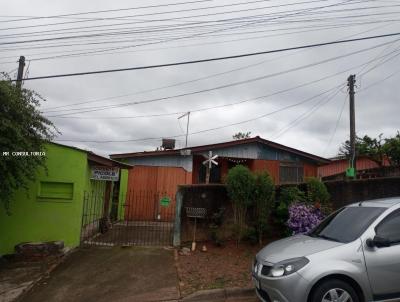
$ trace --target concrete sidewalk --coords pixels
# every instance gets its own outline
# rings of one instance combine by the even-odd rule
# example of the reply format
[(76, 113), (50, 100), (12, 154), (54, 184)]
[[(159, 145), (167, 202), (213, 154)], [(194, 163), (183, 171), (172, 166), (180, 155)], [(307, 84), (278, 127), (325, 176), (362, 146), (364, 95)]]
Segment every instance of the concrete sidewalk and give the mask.
[(217, 289), (200, 291), (181, 299), (178, 287), (179, 282), (174, 257), (174, 250), (161, 248), (139, 247), (129, 247), (125, 248), (117, 247), (92, 247), (87, 249), (81, 249), (71, 254), (57, 267), (53, 270), (48, 278), (43, 279), (17, 301), (26, 302), (88, 302), (92, 301), (139, 302), (237, 302), (257, 302), (253, 289)]
[(179, 300), (178, 279), (175, 267), (173, 250), (169, 250), (161, 248), (141, 248), (137, 247), (123, 248), (119, 247), (111, 248), (98, 248), (81, 249), (71, 255), (53, 271), (49, 278), (43, 280), (24, 296), (22, 302), (65, 302), (72, 301), (76, 302), (105, 301), (125, 302), (132, 301), (139, 301), (143, 302), (158, 301)]

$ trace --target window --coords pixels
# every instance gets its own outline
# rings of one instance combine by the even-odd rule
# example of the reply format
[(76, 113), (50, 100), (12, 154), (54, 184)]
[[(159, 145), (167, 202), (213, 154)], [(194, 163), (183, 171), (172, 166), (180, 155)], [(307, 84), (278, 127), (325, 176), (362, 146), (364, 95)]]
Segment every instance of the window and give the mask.
[(346, 207), (330, 215), (317, 226), (313, 231), (309, 233), (309, 236), (314, 237), (318, 237), (339, 242), (346, 243), (353, 241), (359, 237), (378, 216), (384, 212), (387, 208), (357, 206), (355, 207)]
[(70, 200), (73, 199), (73, 183), (59, 182), (40, 182), (39, 187), (38, 197), (42, 198), (51, 199), (66, 199)]
[(376, 228), (376, 234), (377, 236), (382, 238), (387, 239), (392, 243), (400, 243), (400, 211), (398, 210), (388, 215)]
[(280, 184), (295, 183), (299, 183), (303, 182), (304, 178), (304, 170), (303, 165), (302, 165), (298, 163), (281, 163), (280, 166)]

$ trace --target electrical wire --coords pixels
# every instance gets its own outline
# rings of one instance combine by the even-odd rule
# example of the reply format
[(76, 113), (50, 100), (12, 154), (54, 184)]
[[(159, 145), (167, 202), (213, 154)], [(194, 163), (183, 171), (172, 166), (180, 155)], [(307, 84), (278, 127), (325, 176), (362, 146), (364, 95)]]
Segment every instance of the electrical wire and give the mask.
[[(42, 36), (48, 33), (62, 34), (62, 32), (73, 33), (77, 33), (86, 32), (93, 33), (93, 28), (116, 26), (132, 24), (137, 24), (137, 22), (122, 22), (124, 23), (93, 25), (91, 26), (49, 30), (24, 33), (20, 33), (5, 35), (1, 35), (0, 39), (11, 37), (15, 38), (20, 37), (38, 35)], [(198, 17), (223, 14), (231, 13), (235, 13), (247, 11), (268, 9), (280, 7), (313, 3), (317, 2), (321, 2), (321, 0), (314, 0), (310, 1), (307, 1), (261, 7), (246, 9), (244, 10), (219, 12), (210, 14), (210, 13), (201, 15), (189, 16), (190, 17)], [(351, 8), (346, 10), (344, 9), (339, 10), (340, 12), (368, 10), (391, 8), (400, 6), (400, 5), (391, 5), (389, 6), (375, 6)], [(200, 21), (191, 22), (188, 26), (197, 25), (195, 24), (222, 22), (234, 20), (239, 21), (250, 17), (254, 19), (253, 15), (248, 17), (242, 17), (223, 20), (214, 20), (202, 22)], [(158, 30), (167, 31), (174, 30), (174, 25), (164, 25)], [(61, 39), (80, 38), (78, 37), (86, 38), (91, 36), (83, 35), (85, 36), (67, 36), (53, 39)], [(160, 26), (156, 26), (152, 27), (146, 26), (142, 32), (147, 34), (153, 30), (150, 28), (160, 28)], [(291, 11), (285, 11), (281, 12), (277, 12), (270, 14), (257, 15), (263, 17), (276, 15), (277, 14)], [(44, 40), (45, 41), (50, 39), (40, 39), (42, 40), (28, 41), (19, 41), (15, 43), (22, 43), (35, 42)], [(331, 14), (337, 12), (337, 10), (332, 10), (330, 11), (323, 11), (319, 14), (327, 13)], [(266, 0), (258, 0), (256, 1), (241, 3), (238, 4), (245, 4), (252, 3), (263, 2)], [(177, 24), (178, 29), (187, 28), (188, 25)], [(69, 31), (75, 29), (79, 29), (79, 31), (71, 32)], [(166, 20), (161, 21), (170, 21), (175, 19), (173, 18)], [(158, 20), (151, 20), (151, 22), (160, 21)], [(131, 31), (136, 28), (128, 28)], [(82, 29), (87, 29), (91, 29), (89, 30), (82, 31)], [(312, 14), (312, 12), (308, 12), (307, 14)], [(136, 31), (133, 33), (141, 33)], [(115, 33), (120, 35), (120, 32)], [(212, 26), (216, 26), (214, 23)], [(323, 0), (328, 1), (330, 0)]]
[[(130, 53), (144, 52), (173, 49), (177, 48), (181, 49), (185, 47), (196, 47), (200, 46), (213, 45), (236, 42), (241, 41), (245, 41), (258, 39), (262, 39), (267, 37), (278, 36), (276, 35), (270, 34), (259, 36), (242, 38), (211, 42), (201, 43), (188, 44), (176, 46), (159, 48), (138, 49), (136, 50), (113, 52), (106, 52), (99, 54), (93, 54), (90, 56), (99, 55), (108, 55)], [(358, 22), (350, 24), (349, 23), (341, 25), (327, 27), (323, 28), (316, 26), (308, 26), (304, 28), (312, 28), (310, 31), (330, 30), (344, 27), (348, 28), (352, 26), (358, 26), (362, 25), (380, 23), (395, 22), (399, 22), (400, 19), (395, 20), (383, 20), (364, 22)], [(34, 57), (30, 59), (33, 61), (38, 61), (55, 59), (70, 58), (76, 58), (85, 56), (87, 55), (80, 55), (68, 54), (70, 55), (65, 55), (42, 57)], [(65, 50), (61, 51), (56, 51), (36, 53), (30, 56), (50, 54), (56, 55), (57, 54), (72, 53), (77, 51), (75, 50)], [(368, 32), (375, 29), (389, 26), (392, 24), (384, 24), (375, 28), (365, 31)], [(15, 61), (1, 62), (0, 60), (0, 64), (4, 64), (15, 63)], [(15, 56), (9, 56), (7, 57), (1, 57), (0, 59), (12, 58)], [(94, 49), (81, 49), (80, 51), (85, 51), (92, 50)], [(259, 32), (271, 31), (270, 32), (275, 30), (264, 30)], [(295, 33), (290, 33), (281, 34), (281, 36)], [(310, 32), (308, 31), (301, 31), (304, 32)], [(300, 32), (294, 32), (299, 34)]]
[[(216, 73), (206, 76), (182, 82), (150, 89), (139, 91), (132, 93), (103, 98), (87, 101), (82, 101), (75, 103), (60, 106), (56, 106), (44, 108), (44, 112), (50, 110), (68, 107), (85, 104), (91, 103), (95, 103), (113, 99), (141, 94), (151, 92), (157, 91), (165, 89), (179, 86), (204, 80), (206, 80), (235, 72), (240, 71), (261, 65), (269, 62), (278, 60), (292, 56), (304, 51), (306, 50), (299, 50), (299, 51), (283, 55), (277, 58), (270, 59), (261, 61), (256, 63), (250, 64), (237, 68), (232, 69), (222, 72)], [(369, 32), (388, 25), (383, 25), (385, 26), (380, 26), (360, 32), (356, 33), (356, 34), (344, 37), (344, 38), (348, 38)], [(396, 43), (394, 43), (387, 46), (390, 47)], [(386, 50), (387, 48), (383, 49)]]
[[(341, 90), (344, 87), (345, 83), (341, 83), (341, 84), (319, 94), (295, 104), (290, 105), (254, 118), (218, 127), (211, 128), (189, 133), (191, 135), (203, 133), (217, 130), (253, 121), (282, 111), (303, 104), (316, 98), (322, 95), (330, 92), (336, 88), (337, 92), (326, 100), (323, 99), (313, 106), (312, 109), (304, 113), (293, 121), (285, 128), (283, 132), (279, 131), (277, 138), (282, 135), (300, 122), (307, 118), (321, 107), (331, 101)], [(154, 140), (158, 140), (163, 137), (153, 137), (151, 138), (147, 138), (124, 140), (112, 141), (108, 141), (78, 140), (55, 140), (57, 141), (72, 142), (95, 143), (116, 143), (145, 141)], [(171, 138), (182, 137), (186, 135), (175, 135), (173, 136), (167, 136)], [(396, 71), (400, 73), (400, 70)], [(363, 64), (370, 63), (368, 62)]]
[[(213, 33), (221, 32), (245, 27), (251, 25), (251, 23), (249, 24), (239, 25), (227, 28), (217, 29), (212, 31), (206, 32), (185, 36), (175, 38), (171, 39), (167, 39), (159, 41), (133, 45), (123, 46), (111, 48), (105, 51), (124, 49), (143, 46), (147, 45), (151, 45), (170, 42), (174, 41), (183, 40), (189, 38), (198, 37)], [(285, 17), (299, 15), (303, 13), (313, 11), (330, 7), (343, 5), (353, 0), (346, 0), (342, 2), (325, 6), (315, 7), (307, 9), (296, 11), (293, 13), (272, 18), (272, 20), (280, 19)], [(92, 51), (88, 52), (78, 53), (80, 55), (84, 55), (105, 52), (102, 50), (98, 50), (96, 51)], [(258, 21), (254, 21), (254, 25)]]
[[(229, 124), (230, 125), (225, 125), (198, 131), (189, 133), (188, 135), (192, 135), (197, 134), (213, 131), (229, 127), (246, 123), (260, 119), (283, 111), (291, 108), (299, 106), (315, 99), (325, 94), (330, 92), (334, 89), (337, 89), (345, 84), (343, 84), (336, 86), (316, 95), (312, 96), (294, 104), (289, 105), (281, 108), (261, 115), (247, 120)], [(143, 141), (148, 140), (161, 139), (159, 138), (145, 138), (141, 139), (125, 140), (105, 141), (83, 140), (65, 140), (59, 139), (56, 141), (83, 142), (99, 143), (124, 142)], [(179, 135), (169, 136), (169, 138), (173, 138), (185, 136), (186, 134)]]
[[(257, 77), (246, 80), (239, 81), (217, 86), (210, 88), (169, 96), (133, 102), (124, 103), (113, 105), (105, 106), (89, 107), (85, 107), (70, 109), (62, 110), (63, 111), (76, 111), (74, 112), (58, 114), (48, 117), (64, 116), (73, 114), (90, 112), (106, 110), (107, 109), (118, 108), (135, 105), (167, 100), (174, 99), (181, 97), (186, 96), (202, 93), (235, 86), (245, 84), (256, 81), (281, 75), (311, 67), (336, 60), (341, 58), (360, 53), (386, 45), (389, 43), (393, 43), (395, 41), (390, 41), (392, 42), (388, 42), (363, 49), (357, 51), (334, 57), (313, 63), (308, 64), (278, 72)], [(44, 113), (55, 112), (50, 110)], [(59, 113), (60, 110), (54, 110)]]
[(302, 114), (291, 122), (277, 131), (277, 133), (273, 136), (272, 140), (275, 140), (282, 136), (288, 131), (297, 125), (301, 122), (309, 117), (315, 112), (325, 105), (327, 104), (335, 98), (340, 91), (343, 86), (342, 86), (330, 96), (326, 99), (323, 99), (317, 102), (312, 108), (307, 110)]
[(184, 5), (198, 3), (211, 2), (215, 0), (196, 0), (194, 1), (189, 1), (179, 2), (173, 3), (161, 4), (146, 6), (126, 8), (115, 9), (103, 10), (94, 11), (80, 12), (65, 14), (54, 15), (46, 16), (32, 16), (26, 17), (23, 19), (10, 20), (6, 20), (0, 21), (1, 23), (8, 22), (13, 22), (33, 20), (42, 19), (57, 18), (74, 16), (81, 15), (92, 14), (105, 13), (122, 11), (133, 10), (164, 7), (171, 6)]
[[(305, 87), (325, 80), (347, 72), (353, 70), (358, 67), (365, 65), (367, 63), (363, 63), (356, 66), (351, 67), (341, 71), (321, 78), (288, 88), (269, 94), (253, 98), (242, 100), (236, 102), (225, 104), (208, 107), (204, 107), (199, 109), (190, 109), (194, 112), (198, 112), (205, 111), (213, 109), (218, 109), (241, 104), (261, 99), (265, 99), (274, 96), (297, 89)], [(130, 119), (141, 118), (156, 117), (183, 114), (183, 111), (176, 112), (169, 113), (151, 114), (147, 115), (125, 116), (101, 117), (85, 117), (66, 115), (52, 115), (46, 117), (50, 118), (62, 118), (89, 119)], [(366, 62), (369, 63), (376, 59)], [(77, 114), (75, 111), (73, 114)], [(46, 112), (51, 112), (50, 110)]]
[(345, 106), (346, 103), (348, 99), (348, 97), (343, 99), (345, 100), (344, 101), (340, 109), (339, 113), (337, 117), (336, 122), (334, 129), (334, 130), (331, 135), (327, 144), (323, 152), (325, 158), (326, 154), (326, 153), (330, 146), (332, 142), (334, 137), (335, 137), (338, 127), (340, 123)]
[[(123, 34), (129, 34), (129, 35), (141, 33), (145, 33), (147, 38), (152, 31), (147, 28), (142, 32), (132, 31), (132, 28), (124, 28), (125, 32), (120, 30), (116, 32), (105, 32), (93, 34), (94, 33), (84, 35), (72, 36), (67, 36), (51, 38), (45, 38), (33, 40), (29, 40), (2, 42), (0, 45), (15, 44), (27, 43), (42, 42), (58, 40), (71, 39), (80, 39), (84, 38), (86, 40), (94, 37), (115, 36), (119, 36)], [(169, 25), (166, 30), (169, 34), (172, 30), (180, 30), (184, 29), (186, 31), (192, 27), (186, 27), (172, 28)], [(375, 7), (368, 7), (366, 8), (357, 8), (357, 11), (364, 9), (371, 9)], [(0, 38), (8, 38), (5, 36), (1, 36)], [(313, 20), (307, 19), (308, 23)], [(215, 25), (205, 25), (207, 26), (211, 26), (215, 27)], [(66, 44), (62, 44), (59, 46), (66, 46)], [(42, 36), (44, 34), (40, 33), (38, 34)], [(15, 37), (15, 35), (10, 35), (11, 37)], [(73, 45), (81, 45), (79, 44), (70, 44)], [(390, 12), (391, 15), (395, 12)], [(199, 27), (198, 25), (193, 28)], [(17, 49), (23, 49), (22, 47)], [(45, 46), (50, 46), (49, 44)], [(266, 21), (262, 20), (264, 22)], [(165, 36), (165, 34), (162, 35)], [(156, 30), (159, 31), (161, 30)], [(27, 35), (30, 36), (32, 35)]]
[[(311, 44), (304, 45), (279, 49), (256, 52), (237, 55), (228, 56), (211, 58), (195, 60), (170, 63), (153, 65), (142, 66), (125, 68), (104, 70), (92, 71), (64, 74), (41, 76), (22, 79), (24, 80), (33, 80), (54, 78), (67, 77), (97, 74), (126, 71), (140, 70), (185, 65), (217, 61), (241, 58), (246, 57), (289, 51), (301, 49), (320, 47), (329, 45), (342, 44), (367, 40), (391, 37), (400, 35), (400, 31), (395, 33), (385, 34), (366, 37), (349, 39), (345, 40), (339, 40), (321, 43)], [(17, 81), (14, 78), (13, 82)]]

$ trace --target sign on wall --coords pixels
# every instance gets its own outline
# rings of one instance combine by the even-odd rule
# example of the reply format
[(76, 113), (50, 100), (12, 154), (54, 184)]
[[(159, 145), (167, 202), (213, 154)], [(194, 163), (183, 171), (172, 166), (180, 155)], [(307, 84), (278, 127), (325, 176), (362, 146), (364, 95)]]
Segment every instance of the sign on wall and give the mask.
[(99, 166), (95, 166), (91, 168), (91, 179), (97, 180), (112, 181), (118, 181), (119, 179), (119, 168), (117, 167), (107, 167)]

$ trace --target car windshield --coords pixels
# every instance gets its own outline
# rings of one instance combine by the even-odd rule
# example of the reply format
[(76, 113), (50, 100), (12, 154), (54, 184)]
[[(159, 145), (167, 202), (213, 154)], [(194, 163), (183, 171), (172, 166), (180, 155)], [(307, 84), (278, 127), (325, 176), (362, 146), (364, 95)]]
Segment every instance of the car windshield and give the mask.
[(359, 206), (355, 207), (346, 207), (339, 210), (329, 216), (324, 220), (314, 229), (308, 235), (312, 237), (317, 237), (329, 240), (345, 243), (351, 242), (358, 238), (379, 215), (385, 211), (385, 208), (377, 207), (370, 207)]

